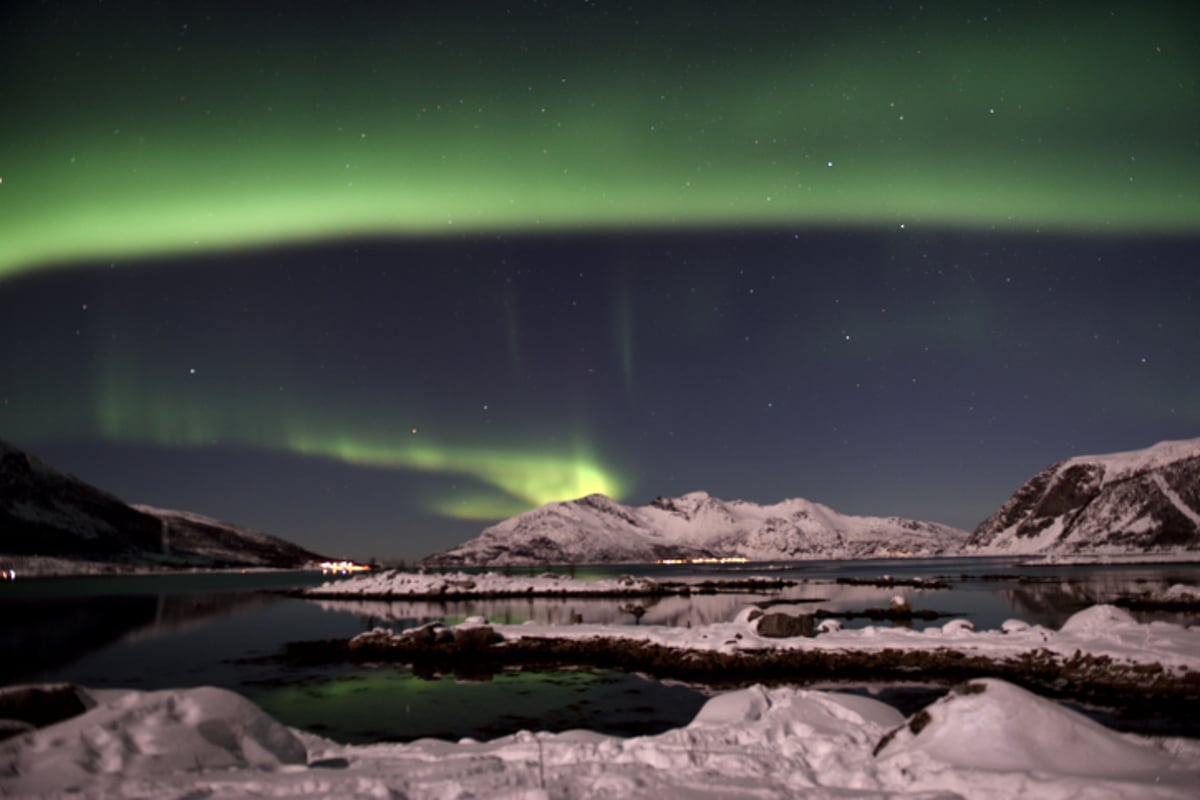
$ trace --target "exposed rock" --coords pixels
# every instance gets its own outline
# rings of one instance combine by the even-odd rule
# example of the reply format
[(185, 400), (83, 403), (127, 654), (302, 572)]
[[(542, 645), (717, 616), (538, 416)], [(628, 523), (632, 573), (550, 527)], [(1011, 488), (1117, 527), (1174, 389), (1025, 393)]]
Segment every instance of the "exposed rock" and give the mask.
[(918, 619), (923, 620), (931, 620), (953, 615), (946, 612), (941, 612), (929, 609), (923, 609), (915, 610), (910, 607), (890, 607), (886, 609), (877, 607), (869, 607), (861, 611), (847, 610), (833, 611), (822, 608), (818, 608), (813, 614), (818, 618), (834, 618), (849, 619), (864, 618), (878, 621), (907, 622)]
[(789, 638), (801, 636), (813, 636), (814, 623), (812, 615), (793, 615), (775, 612), (765, 614), (758, 620), (757, 631), (759, 635), (771, 638)]
[(48, 684), (44, 685), (12, 686), (0, 688), (0, 720), (16, 721), (25, 725), (8, 726), (12, 734), (19, 733), (23, 727), (40, 728), (82, 714), (96, 704), (87, 693), (70, 684)]
[(454, 646), (460, 651), (465, 652), (484, 650), (503, 639), (489, 626), (481, 625), (469, 627), (459, 627), (452, 629)]
[[(947, 589), (952, 585), (942, 579), (918, 577), (898, 579), (888, 575), (884, 575), (877, 578), (864, 578), (838, 577), (835, 582), (840, 585), (865, 586), (872, 586), (882, 588), (887, 588), (903, 586), (926, 589)], [(975, 576), (962, 576), (964, 580), (972, 580)]]

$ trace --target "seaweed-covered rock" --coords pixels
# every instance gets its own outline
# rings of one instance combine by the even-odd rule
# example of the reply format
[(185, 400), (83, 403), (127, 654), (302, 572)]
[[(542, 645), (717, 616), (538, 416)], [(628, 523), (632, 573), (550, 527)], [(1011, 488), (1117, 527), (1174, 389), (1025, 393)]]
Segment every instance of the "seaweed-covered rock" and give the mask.
[(781, 613), (766, 613), (758, 621), (757, 632), (762, 636), (772, 638), (789, 638), (801, 636), (813, 636), (814, 623), (812, 615), (793, 615)]
[(493, 644), (502, 640), (492, 627), (485, 625), (463, 626), (453, 629), (452, 633), (455, 647), (461, 651), (475, 651), (487, 649)]

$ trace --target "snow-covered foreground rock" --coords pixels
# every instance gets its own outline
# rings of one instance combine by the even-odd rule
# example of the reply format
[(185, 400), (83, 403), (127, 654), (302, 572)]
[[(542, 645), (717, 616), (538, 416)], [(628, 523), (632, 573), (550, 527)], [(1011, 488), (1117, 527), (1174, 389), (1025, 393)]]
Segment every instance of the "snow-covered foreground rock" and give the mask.
[(714, 697), (688, 726), (654, 736), (621, 739), (583, 731), (548, 734), (524, 732), (485, 743), (424, 740), (404, 745), (344, 746), (283, 727), (237, 694), (210, 688), (157, 692), (96, 692), (94, 708), (73, 719), (0, 743), (0, 795), (102, 798), (306, 797), (383, 798), (654, 798), (888, 797), (1191, 798), (1200, 782), (1200, 742), (1178, 739), (1153, 740), (1114, 733), (1048, 701), (998, 680), (974, 681), (906, 721), (892, 708), (869, 698), (791, 688), (752, 687)]

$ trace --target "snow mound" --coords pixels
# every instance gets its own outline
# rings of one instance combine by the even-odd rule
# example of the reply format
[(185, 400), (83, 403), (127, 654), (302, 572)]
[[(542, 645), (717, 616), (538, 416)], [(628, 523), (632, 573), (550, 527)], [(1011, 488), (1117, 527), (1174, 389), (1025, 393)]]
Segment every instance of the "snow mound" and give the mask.
[(1112, 778), (1142, 776), (1166, 771), (1172, 761), (1164, 752), (1131, 740), (1071, 710), (1015, 686), (996, 679), (981, 679), (959, 686), (950, 694), (913, 716), (908, 723), (885, 738), (876, 754), (882, 759), (927, 758), (955, 768)]
[(1183, 584), (1175, 584), (1166, 590), (1163, 596), (1167, 599), (1172, 600), (1200, 600), (1200, 587), (1190, 586)]
[[(243, 769), (270, 771), (285, 765), (305, 765), (307, 749), (295, 734), (242, 696), (222, 688), (201, 688), (149, 692), (117, 691), (93, 693), (100, 702), (82, 715), (0, 744), (0, 775), (21, 775), (17, 793), (71, 792), (80, 787), (94, 788), (107, 777), (116, 780), (126, 775), (165, 776), (189, 771)], [(0, 784), (0, 795), (8, 788)]]
[(944, 634), (952, 634), (973, 633), (975, 630), (975, 626), (970, 620), (964, 619), (953, 619), (944, 624), (941, 629)]
[(760, 684), (746, 689), (726, 693), (715, 697), (706, 702), (694, 719), (694, 724), (707, 725), (723, 725), (760, 720), (771, 706), (771, 700), (765, 689)]
[(1112, 605), (1102, 604), (1084, 609), (1071, 616), (1061, 627), (1060, 633), (1093, 636), (1102, 636), (1116, 626), (1137, 624), (1136, 620), (1128, 611)]

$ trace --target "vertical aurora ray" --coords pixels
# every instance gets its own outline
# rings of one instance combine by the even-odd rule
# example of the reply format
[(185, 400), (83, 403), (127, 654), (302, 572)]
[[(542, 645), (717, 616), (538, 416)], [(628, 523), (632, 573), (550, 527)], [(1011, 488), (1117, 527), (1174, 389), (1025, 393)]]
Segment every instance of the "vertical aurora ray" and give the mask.
[(632, 402), (634, 393), (634, 321), (629, 292), (629, 274), (623, 270), (615, 282), (613, 305), (613, 330), (618, 361), (627, 398)]

